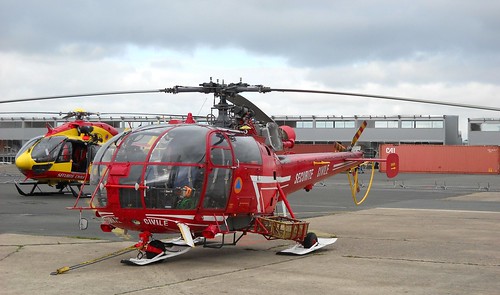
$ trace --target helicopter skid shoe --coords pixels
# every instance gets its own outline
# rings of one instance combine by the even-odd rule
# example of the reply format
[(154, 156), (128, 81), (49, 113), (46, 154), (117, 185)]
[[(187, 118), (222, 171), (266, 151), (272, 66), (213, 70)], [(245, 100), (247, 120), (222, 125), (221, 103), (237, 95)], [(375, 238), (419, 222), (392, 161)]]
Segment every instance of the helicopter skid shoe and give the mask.
[(169, 247), (164, 251), (160, 253), (152, 258), (147, 258), (145, 254), (140, 258), (133, 258), (121, 260), (121, 264), (122, 263), (129, 265), (133, 265), (142, 266), (154, 263), (168, 259), (186, 253), (193, 248), (189, 246), (183, 246), (173, 245)]
[[(40, 194), (37, 192), (35, 194), (35, 190), (38, 186), (38, 183), (34, 182), (30, 183), (31, 182), (26, 182), (20, 183), (14, 182), (15, 186), (19, 194), (23, 196), (32, 196), (36, 194)], [(20, 185), (32, 185), (32, 188), (30, 192), (28, 193), (24, 192), (20, 187)]]
[[(58, 189), (57, 191), (42, 191), (42, 190), (39, 185), (42, 184), (46, 185), (49, 187), (48, 185), (44, 183), (32, 182), (15, 182), (14, 184), (19, 194), (23, 196), (42, 196), (61, 195), (65, 195), (67, 192), (64, 191), (65, 188), (70, 187), (69, 185)], [(23, 191), (20, 186), (31, 186), (31, 190), (28, 192)], [(78, 193), (68, 189), (72, 194), (78, 196)]]
[[(59, 195), (63, 194), (65, 193), (60, 190), (56, 192), (45, 192), (40, 189), (39, 184), (41, 183), (35, 182), (14, 182), (15, 186), (19, 194), (23, 196), (40, 196)], [(28, 192), (23, 191), (20, 186), (31, 186), (31, 190)]]
[(312, 246), (309, 248), (305, 248), (302, 244), (298, 243), (292, 247), (279, 252), (277, 253), (279, 254), (300, 255), (304, 255), (312, 252), (334, 243), (337, 241), (337, 238), (317, 238), (317, 243)]
[[(190, 246), (183, 238), (182, 236), (180, 237), (165, 241), (164, 244), (167, 245), (186, 246)], [(194, 245), (198, 245), (203, 244), (204, 240), (203, 237), (196, 237), (198, 238), (194, 238), (193, 241)]]
[[(79, 198), (91, 198), (92, 194), (82, 192), (81, 194), (80, 192), (82, 188), (82, 184), (80, 183), (76, 184), (72, 183), (70, 183), (66, 186), (75, 198), (81, 197)], [(77, 187), (76, 191), (75, 188), (72, 186), (76, 186)]]

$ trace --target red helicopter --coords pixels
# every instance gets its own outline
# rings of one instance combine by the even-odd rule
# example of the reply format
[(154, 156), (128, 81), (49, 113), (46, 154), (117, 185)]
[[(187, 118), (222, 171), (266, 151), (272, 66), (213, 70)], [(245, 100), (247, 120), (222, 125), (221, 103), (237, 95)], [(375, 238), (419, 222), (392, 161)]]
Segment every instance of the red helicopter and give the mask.
[[(59, 190), (55, 193), (62, 193), (65, 188), (69, 188), (74, 195), (78, 196), (77, 192), (70, 186), (74, 185), (80, 187), (84, 181), (89, 180), (88, 168), (99, 147), (119, 132), (113, 127), (103, 122), (90, 122), (84, 119), (92, 114), (81, 109), (77, 109), (63, 117), (65, 119), (75, 117), (75, 120), (54, 128), (47, 124), (47, 133), (29, 140), (18, 152), (15, 158), (15, 163), (17, 167), (26, 177), (24, 181), (15, 183), (18, 193), (24, 196), (45, 195), (50, 192), (35, 191), (41, 183), (53, 186)], [(29, 192), (24, 192), (19, 186), (28, 185), (32, 187)]]
[[(196, 92), (213, 94), (220, 101), (212, 108), (219, 113), (208, 117), (210, 124), (197, 124), (190, 114), (185, 121), (172, 121), (167, 124), (150, 125), (118, 134), (103, 145), (94, 159), (91, 171), (90, 184), (94, 189), (89, 207), (77, 207), (78, 200), (71, 209), (83, 210), (92, 208), (102, 220), (101, 229), (107, 233), (117, 228), (139, 232), (138, 257), (121, 261), (128, 264), (145, 265), (185, 253), (197, 244), (201, 244), (205, 247), (221, 247), (228, 244), (234, 245), (247, 233), (261, 234), (268, 239), (284, 239), (296, 241), (296, 246), (281, 252), (296, 254), (305, 254), (333, 243), (336, 239), (319, 238), (308, 230), (308, 222), (296, 219), (286, 196), (300, 189), (311, 190), (314, 184), (333, 175), (347, 172), (354, 176), (353, 195), (358, 191), (357, 168), (365, 162), (388, 162), (387, 177), (395, 177), (398, 172), (398, 156), (392, 153), (387, 159), (369, 159), (363, 157), (363, 152), (341, 147), (341, 152), (309, 154), (293, 154), (285, 152), (295, 143), (295, 133), (291, 127), (278, 125), (252, 103), (238, 93), (245, 92), (267, 92), (273, 90), (262, 86), (253, 86), (241, 82), (233, 84), (216, 83), (211, 81), (196, 87), (184, 87), (180, 86), (159, 90), (168, 93)], [(181, 233), (181, 238), (163, 242), (153, 238), (153, 234)], [(367, 123), (363, 123), (351, 142), (353, 147)], [(280, 202), (285, 214), (277, 215)], [(81, 229), (86, 227), (85, 220), (81, 219)], [(230, 240), (226, 243), (226, 234)]]

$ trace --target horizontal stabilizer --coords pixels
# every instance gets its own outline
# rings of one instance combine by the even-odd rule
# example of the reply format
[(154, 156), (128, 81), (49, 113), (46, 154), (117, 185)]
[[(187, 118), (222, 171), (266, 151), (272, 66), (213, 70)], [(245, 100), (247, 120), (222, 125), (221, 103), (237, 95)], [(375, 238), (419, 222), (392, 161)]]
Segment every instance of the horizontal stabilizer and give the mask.
[(386, 174), (388, 178), (392, 178), (396, 176), (399, 172), (399, 158), (398, 154), (392, 153), (387, 155)]
[(399, 171), (399, 156), (394, 153), (390, 153), (392, 154), (388, 154), (386, 159), (380, 158), (348, 158), (344, 160), (349, 161), (354, 161), (362, 163), (365, 162), (385, 162), (387, 163), (387, 167), (386, 174), (388, 178), (392, 178), (398, 175)]

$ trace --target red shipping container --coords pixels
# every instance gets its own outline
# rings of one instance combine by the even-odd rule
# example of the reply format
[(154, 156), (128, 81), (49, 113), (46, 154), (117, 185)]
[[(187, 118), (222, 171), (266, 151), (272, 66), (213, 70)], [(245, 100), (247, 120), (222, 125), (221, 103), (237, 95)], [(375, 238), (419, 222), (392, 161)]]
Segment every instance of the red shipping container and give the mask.
[[(404, 172), (429, 173), (448, 173), (471, 174), (500, 174), (500, 150), (498, 146), (457, 146), (435, 145), (393, 145), (385, 144), (380, 146), (379, 154), (383, 159), (390, 153), (398, 153), (400, 162), (399, 171)], [(386, 168), (385, 163), (381, 163), (380, 170), (384, 173)]]

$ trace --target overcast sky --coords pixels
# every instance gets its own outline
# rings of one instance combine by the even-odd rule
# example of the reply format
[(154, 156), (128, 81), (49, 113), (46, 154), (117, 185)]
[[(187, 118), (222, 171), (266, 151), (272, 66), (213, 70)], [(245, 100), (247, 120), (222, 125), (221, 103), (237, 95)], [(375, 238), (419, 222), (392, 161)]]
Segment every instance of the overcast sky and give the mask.
[[(195, 86), (213, 77), (229, 83), (239, 81), (279, 88), (300, 88), (356, 92), (484, 105), (500, 107), (500, 1), (492, 0), (461, 1), (457, 0), (385, 1), (249, 1), (84, 1), (17, 1), (1, 0), (0, 8), (0, 100), (67, 94), (166, 88), (176, 85)], [(244, 95), (270, 115), (460, 115), (461, 127), (465, 129), (467, 118), (500, 117), (499, 113), (410, 103), (389, 102), (366, 98), (276, 93), (260, 94), (251, 93)], [(204, 115), (209, 112), (213, 97), (203, 94), (150, 94), (140, 95), (70, 99), (38, 103), (16, 103), (0, 105), (0, 111), (23, 111), (28, 110), (65, 112), (81, 107), (94, 112), (155, 112)]]

